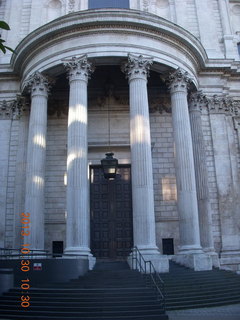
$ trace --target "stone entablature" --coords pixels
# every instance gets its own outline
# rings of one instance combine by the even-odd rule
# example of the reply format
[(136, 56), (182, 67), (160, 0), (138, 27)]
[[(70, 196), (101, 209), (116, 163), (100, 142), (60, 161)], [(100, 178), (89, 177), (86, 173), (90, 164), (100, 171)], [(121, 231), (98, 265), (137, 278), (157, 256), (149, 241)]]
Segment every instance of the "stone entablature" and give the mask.
[[(127, 10), (101, 10), (98, 12), (89, 10), (79, 13), (75, 13), (61, 18), (39, 28), (38, 33), (34, 32), (29, 34), (16, 48), (16, 55), (12, 58), (11, 65), (16, 72), (22, 74), (24, 78), (30, 73), (39, 70), (42, 72), (47, 68), (58, 65), (60, 60), (79, 54), (79, 50), (84, 54), (88, 54), (89, 58), (93, 57), (114, 55), (126, 57), (126, 46), (136, 47), (132, 52), (139, 50), (139, 36), (145, 37), (146, 44), (142, 54), (151, 56), (154, 55), (154, 62), (162, 63), (166, 63), (175, 69), (180, 66), (188, 70), (191, 74), (205, 64), (207, 60), (206, 54), (200, 42), (187, 31), (180, 27), (168, 21), (156, 16)], [(118, 36), (118, 43), (116, 47), (110, 40), (111, 36)], [(166, 55), (172, 50), (177, 51), (176, 55), (170, 55), (166, 61)], [(37, 64), (32, 64), (33, 60), (38, 61)], [(159, 48), (159, 42), (162, 43), (162, 48)], [(109, 45), (108, 49), (105, 45)]]

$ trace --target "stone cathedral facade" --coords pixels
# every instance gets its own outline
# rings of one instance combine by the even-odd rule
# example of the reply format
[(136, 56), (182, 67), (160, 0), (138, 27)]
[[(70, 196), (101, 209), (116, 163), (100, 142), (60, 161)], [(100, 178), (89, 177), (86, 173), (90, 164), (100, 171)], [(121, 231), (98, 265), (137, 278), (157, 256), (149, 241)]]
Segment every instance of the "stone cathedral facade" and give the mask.
[[(214, 265), (240, 272), (240, 4), (239, 0), (18, 0), (0, 0), (0, 19), (9, 23), (11, 30), (1, 32), (7, 45), (15, 50), (14, 55), (10, 51), (0, 56), (0, 248), (16, 249), (23, 245), (21, 213), (30, 213), (29, 234), (26, 240), (33, 250), (61, 255), (62, 259), (70, 256), (89, 260), (89, 269), (93, 266), (96, 259), (127, 259), (136, 245), (145, 258), (152, 261), (159, 272), (167, 272), (169, 258), (197, 270), (210, 270)], [(102, 176), (101, 161), (110, 150), (118, 160), (117, 177), (113, 180), (107, 180)]]

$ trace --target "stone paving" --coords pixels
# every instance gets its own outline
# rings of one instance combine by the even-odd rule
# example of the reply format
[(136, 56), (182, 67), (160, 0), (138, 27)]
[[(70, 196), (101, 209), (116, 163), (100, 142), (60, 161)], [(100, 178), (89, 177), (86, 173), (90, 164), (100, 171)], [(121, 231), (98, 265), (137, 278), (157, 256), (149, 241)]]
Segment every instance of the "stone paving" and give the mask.
[(169, 320), (240, 320), (240, 304), (237, 304), (233, 305), (223, 306), (219, 307), (203, 308), (180, 310), (168, 311), (167, 313), (169, 316)]

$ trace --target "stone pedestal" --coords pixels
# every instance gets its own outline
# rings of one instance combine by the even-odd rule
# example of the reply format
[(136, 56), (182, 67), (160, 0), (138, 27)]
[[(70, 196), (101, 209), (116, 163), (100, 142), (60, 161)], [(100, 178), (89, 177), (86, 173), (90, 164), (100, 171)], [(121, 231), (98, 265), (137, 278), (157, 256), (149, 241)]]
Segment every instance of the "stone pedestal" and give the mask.
[(195, 270), (212, 270), (212, 263), (210, 257), (204, 254), (200, 243), (200, 239), (198, 215), (198, 207), (197, 200), (195, 176), (191, 130), (188, 109), (187, 94), (187, 90), (190, 80), (186, 72), (179, 69), (169, 76), (171, 95), (172, 115), (175, 146), (176, 176), (178, 200), (178, 205), (180, 237), (180, 243), (179, 252), (174, 259), (178, 262), (192, 268)]
[(150, 131), (148, 98), (147, 91), (147, 78), (152, 59), (139, 56), (129, 55), (127, 64), (123, 67), (123, 71), (126, 73), (129, 80), (130, 92), (130, 135), (132, 171), (132, 190), (133, 212), (134, 245), (138, 247), (145, 260), (151, 260), (158, 272), (168, 272), (168, 257), (161, 255), (156, 245), (155, 224), (154, 201), (152, 164)]
[[(44, 195), (45, 175), (46, 138), (47, 130), (47, 103), (49, 86), (49, 82), (43, 75), (37, 72), (30, 76), (24, 84), (24, 88), (29, 88), (31, 93), (31, 107), (28, 138), (27, 155), (26, 180), (25, 212), (30, 214), (29, 218), (30, 222), (29, 235), (24, 237), (24, 242), (30, 244), (29, 248), (32, 250), (44, 250), (44, 213), (45, 199)], [(29, 229), (24, 229), (27, 233)]]
[(203, 251), (211, 256), (212, 262), (214, 267), (219, 267), (219, 261), (218, 256), (214, 248), (212, 230), (212, 222), (209, 195), (208, 178), (205, 148), (202, 127), (201, 115), (201, 111), (202, 107), (206, 106), (207, 100), (205, 96), (200, 92), (196, 92), (191, 95), (190, 100), (189, 106), (189, 110), (191, 129), (193, 144), (193, 153), (195, 169), (196, 186), (198, 205), (199, 226), (200, 230), (200, 240)]
[(87, 60), (86, 56), (75, 57), (70, 60), (65, 60), (64, 65), (68, 71), (70, 87), (69, 102), (68, 125), (68, 136), (67, 175), (67, 222), (65, 255), (70, 257), (73, 255), (84, 257), (91, 260), (92, 256), (90, 252), (90, 227), (89, 204), (88, 171), (88, 161), (87, 156), (88, 152), (87, 131), (88, 120), (87, 109), (87, 90), (88, 78), (92, 71), (91, 65)]

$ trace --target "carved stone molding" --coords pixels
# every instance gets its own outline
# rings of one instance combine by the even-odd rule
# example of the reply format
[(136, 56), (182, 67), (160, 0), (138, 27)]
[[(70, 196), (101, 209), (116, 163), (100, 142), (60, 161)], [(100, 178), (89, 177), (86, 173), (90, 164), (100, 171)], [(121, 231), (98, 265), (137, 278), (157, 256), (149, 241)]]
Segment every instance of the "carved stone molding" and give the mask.
[(119, 95), (117, 94), (111, 95), (105, 94), (107, 95), (100, 95), (91, 97), (90, 95), (89, 100), (89, 108), (91, 108), (95, 106), (99, 107), (103, 109), (105, 107), (109, 104), (110, 104), (113, 106), (121, 105), (122, 106), (128, 106), (129, 104), (129, 99), (128, 95), (123, 94)]
[(209, 99), (209, 103), (208, 105), (209, 113), (224, 113), (224, 109), (223, 102), (222, 98), (216, 95), (214, 95), (210, 98)]
[(26, 90), (32, 94), (44, 94), (48, 95), (49, 92), (51, 87), (54, 83), (53, 79), (48, 78), (50, 77), (45, 76), (39, 72), (37, 71), (36, 71), (25, 80), (23, 84), (23, 90)]
[(153, 63), (153, 59), (150, 57), (144, 57), (141, 55), (137, 56), (130, 54), (128, 56), (128, 62), (123, 64), (121, 70), (122, 68), (122, 72), (126, 74), (126, 76), (129, 80), (129, 81), (135, 78), (139, 78), (146, 79), (149, 75), (150, 67)]
[(240, 114), (240, 102), (232, 99), (231, 97), (227, 96), (222, 97), (220, 96), (214, 95), (208, 99), (208, 105), (209, 113), (214, 114), (221, 114), (232, 115), (232, 116)]
[(4, 99), (1, 103), (0, 101), (0, 119), (3, 120), (7, 120), (12, 119), (12, 106), (13, 102), (11, 100), (10, 102), (5, 100)]
[(49, 99), (48, 108), (48, 115), (52, 117), (63, 118), (64, 118), (68, 115), (69, 103), (68, 99), (64, 99), (64, 98), (61, 99), (54, 97), (51, 99)]
[(92, 63), (88, 62), (87, 55), (82, 55), (84, 56), (74, 57), (70, 58), (72, 59), (64, 59), (63, 62), (64, 66), (66, 69), (69, 75), (69, 79), (70, 81), (79, 79), (80, 80), (88, 81), (88, 80), (95, 69), (92, 65)]
[(240, 108), (239, 110), (240, 105), (238, 101), (233, 100), (232, 98), (227, 96), (223, 98), (223, 102), (225, 110), (225, 111), (227, 114), (236, 115), (240, 114)]
[(145, 11), (149, 11), (149, 0), (143, 0), (143, 10)]
[(23, 113), (27, 108), (28, 103), (27, 102), (25, 97), (18, 95), (15, 100), (12, 100), (8, 101), (4, 100), (1, 102), (0, 103), (0, 120), (12, 120), (12, 119), (16, 120), (20, 118)]
[(208, 100), (206, 96), (207, 95), (204, 95), (202, 91), (198, 91), (191, 94), (189, 98), (189, 111), (196, 111), (201, 112), (203, 108), (208, 106)]
[(159, 114), (166, 113), (171, 113), (171, 104), (170, 97), (166, 97), (168, 96), (164, 97), (150, 97), (149, 100), (149, 112), (152, 113), (161, 113)]
[(239, 131), (240, 134), (240, 116), (236, 116), (238, 117), (233, 117), (234, 124), (234, 128)]
[(169, 76), (167, 80), (168, 85), (170, 90), (172, 91), (179, 90), (187, 91), (192, 81), (192, 80), (189, 76), (188, 72), (179, 68), (176, 70), (171, 74)]
[(28, 111), (30, 106), (30, 102), (28, 98), (20, 95), (17, 95), (16, 100), (15, 99), (12, 106), (13, 112), (13, 119), (20, 119), (24, 112)]
[(75, 0), (68, 0), (68, 13), (74, 12), (75, 10), (74, 11), (75, 7)]

